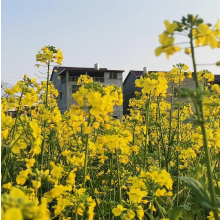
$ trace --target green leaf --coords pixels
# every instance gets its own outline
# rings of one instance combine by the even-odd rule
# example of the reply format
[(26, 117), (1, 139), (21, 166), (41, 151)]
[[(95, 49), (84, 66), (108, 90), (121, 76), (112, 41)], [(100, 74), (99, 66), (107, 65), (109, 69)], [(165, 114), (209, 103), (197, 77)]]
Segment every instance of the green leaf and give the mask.
[(95, 181), (94, 187), (98, 187), (101, 183), (103, 180), (108, 180), (112, 177), (108, 176), (103, 176), (99, 178)]
[(178, 207), (183, 207), (185, 210), (189, 211), (190, 209), (190, 205), (182, 205)]
[(157, 197), (157, 200), (160, 205), (164, 205), (168, 203), (162, 198), (161, 197)]
[(129, 176), (126, 176), (123, 180), (121, 185), (124, 185), (125, 183), (131, 175), (127, 175)]
[(183, 102), (177, 102), (172, 105), (176, 106), (180, 106), (181, 108), (181, 106), (185, 106), (185, 103)]
[(190, 122), (197, 122), (199, 120), (195, 118), (187, 118), (189, 119), (185, 119), (183, 122), (183, 124), (186, 124)]
[(205, 106), (213, 106), (211, 107), (219, 106), (220, 104), (218, 103), (212, 102), (214, 103), (204, 103)]
[(172, 209), (168, 211), (168, 213), (170, 220), (178, 220), (179, 218), (179, 217), (184, 209), (184, 207), (176, 207), (172, 208)]
[(199, 202), (203, 205), (210, 208), (213, 208), (212, 205), (209, 192), (208, 191), (204, 189), (203, 185), (197, 180), (193, 178), (189, 177), (178, 177), (179, 179), (183, 181), (190, 187), (192, 191), (196, 196)]
[(192, 220), (194, 219), (186, 212), (183, 212), (182, 217), (183, 219)]
[(220, 188), (216, 186), (215, 187), (215, 193), (220, 196)]
[(191, 206), (191, 209), (194, 213), (194, 215), (195, 213), (198, 218), (199, 219), (201, 219), (202, 218), (200, 209), (197, 205), (193, 203)]

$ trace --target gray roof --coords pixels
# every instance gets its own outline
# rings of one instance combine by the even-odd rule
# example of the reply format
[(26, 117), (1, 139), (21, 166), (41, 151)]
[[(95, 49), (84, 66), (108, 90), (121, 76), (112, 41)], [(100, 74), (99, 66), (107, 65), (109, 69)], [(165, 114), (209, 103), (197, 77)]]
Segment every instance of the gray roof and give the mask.
[[(98, 70), (94, 68), (77, 67), (71, 67), (59, 66), (55, 66), (53, 69), (52, 74), (50, 80), (52, 79), (53, 74), (57, 74), (57, 76), (60, 75), (66, 71), (68, 71), (75, 72), (73, 71), (80, 72), (94, 72), (92, 73), (97, 72), (116, 72), (121, 73), (125, 71), (123, 70), (109, 70), (106, 68), (99, 68)], [(54, 72), (54, 70), (57, 70), (57, 72)]]
[[(123, 83), (124, 84), (129, 76), (131, 74), (132, 74), (137, 78), (142, 77), (140, 76), (144, 75), (143, 69), (142, 71), (132, 70), (130, 70)], [(166, 71), (148, 71), (148, 73), (163, 72), (168, 72)]]

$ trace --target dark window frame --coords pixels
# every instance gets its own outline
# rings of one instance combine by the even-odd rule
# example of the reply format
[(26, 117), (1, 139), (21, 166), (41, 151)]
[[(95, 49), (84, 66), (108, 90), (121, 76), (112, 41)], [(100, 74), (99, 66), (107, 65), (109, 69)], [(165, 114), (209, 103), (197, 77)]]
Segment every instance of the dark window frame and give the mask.
[[(72, 85), (72, 90), (72, 94), (77, 92), (79, 88), (79, 86), (77, 85)], [(74, 86), (75, 88), (74, 90), (73, 88)]]
[(109, 72), (109, 79), (117, 79), (117, 72)]

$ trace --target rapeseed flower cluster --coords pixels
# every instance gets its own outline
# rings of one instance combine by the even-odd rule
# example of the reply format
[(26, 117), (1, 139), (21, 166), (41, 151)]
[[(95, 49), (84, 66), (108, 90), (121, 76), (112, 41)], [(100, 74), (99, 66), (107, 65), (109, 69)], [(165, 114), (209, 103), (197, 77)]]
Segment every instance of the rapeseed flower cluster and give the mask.
[[(212, 183), (219, 190), (220, 144), (220, 90), (218, 85), (211, 85), (214, 75), (207, 70), (191, 71), (186, 64), (176, 64), (173, 69), (165, 73), (161, 72), (146, 74), (136, 80), (135, 84), (138, 90), (130, 101), (129, 106), (130, 114), (125, 116), (123, 121), (111, 117), (115, 106), (122, 105), (123, 98), (121, 88), (114, 85), (103, 86), (86, 75), (80, 76), (78, 82), (79, 90), (72, 95), (77, 103), (62, 115), (58, 108), (57, 102), (58, 92), (49, 80), (50, 62), (61, 64), (63, 59), (62, 52), (51, 46), (45, 46), (38, 52), (36, 60), (48, 66), (47, 82), (36, 83), (36, 79), (29, 79), (26, 74), (13, 88), (5, 90), (9, 97), (2, 99), (1, 111), (2, 127), (1, 131), (2, 149), (2, 177), (2, 219), (9, 220), (16, 218), (20, 220), (30, 219), (37, 220), (62, 219), (123, 219), (127, 220), (136, 219), (172, 219), (174, 214), (183, 219), (203, 218), (216, 219), (216, 211), (210, 202), (207, 184), (210, 184), (204, 149), (204, 128), (214, 176)], [(170, 23), (165, 21), (166, 30), (160, 37), (161, 47), (156, 50), (157, 55), (163, 52), (168, 56), (181, 49), (174, 45), (174, 35), (176, 31), (181, 30), (182, 26), (177, 22)], [(194, 28), (198, 37), (199, 44), (209, 44), (213, 48), (216, 44), (215, 40), (219, 38), (218, 25), (212, 30), (200, 21)], [(197, 77), (201, 86), (195, 89), (185, 87), (188, 78)], [(11, 117), (9, 113), (13, 108), (16, 112), (15, 117)], [(201, 99), (203, 106), (202, 113), (198, 107)], [(204, 205), (213, 210), (207, 214), (207, 210)], [(195, 199), (195, 195), (201, 195), (200, 199)]]
[[(84, 95), (82, 102), (78, 102), (79, 106), (74, 106), (62, 116), (59, 111), (56, 103), (53, 99), (58, 95), (53, 86), (49, 83), (47, 108), (45, 108), (45, 98), (46, 88), (45, 83), (39, 84), (25, 76), (23, 81), (19, 81), (17, 85), (7, 92), (13, 94), (14, 102), (10, 102), (12, 98), (2, 99), (2, 139), (3, 165), (7, 164), (3, 170), (3, 195), (2, 199), (3, 209), (3, 218), (9, 219), (15, 214), (21, 219), (29, 218), (36, 219), (47, 219), (61, 216), (61, 218), (66, 219), (76, 216), (82, 216), (93, 220), (96, 215), (101, 216), (105, 215), (100, 206), (113, 209), (109, 215), (120, 216), (124, 219), (143, 219), (147, 211), (157, 213), (158, 209), (156, 202), (160, 199), (170, 201), (176, 189), (173, 179), (168, 171), (175, 169), (173, 160), (178, 152), (180, 160), (179, 167), (182, 171), (182, 175), (193, 175), (200, 170), (196, 171), (191, 168), (197, 160), (198, 156), (202, 157), (203, 138), (200, 128), (191, 123), (183, 124), (185, 120), (193, 114), (190, 104), (181, 106), (179, 114), (170, 103), (166, 101), (168, 82), (175, 83), (177, 88), (182, 86), (185, 76), (175, 68), (171, 71), (178, 74), (181, 84), (168, 74), (156, 73), (139, 79), (136, 84), (142, 88), (142, 93), (137, 93), (136, 98), (132, 99), (130, 113), (122, 123), (117, 119), (113, 119), (110, 115), (113, 111), (113, 106), (121, 103), (121, 90), (114, 86), (103, 87), (88, 77), (82, 76), (79, 80), (80, 87), (78, 92)], [(205, 111), (208, 118), (219, 119), (220, 106), (213, 106), (208, 103), (219, 102), (218, 88), (215, 84), (212, 88), (212, 92), (205, 102)], [(216, 120), (211, 124), (207, 125), (209, 147), (215, 154), (219, 154), (220, 145), (219, 140), (219, 124)], [(30, 109), (25, 101), (30, 99), (25, 96), (31, 90), (32, 97), (37, 95), (37, 100)], [(143, 170), (142, 163), (145, 143), (147, 145), (148, 153), (145, 170)], [(15, 119), (6, 113), (13, 107), (20, 111)], [(149, 98), (150, 102), (149, 116), (151, 120), (147, 125), (146, 112)], [(107, 195), (121, 202), (114, 205), (112, 200), (106, 202), (105, 198)], [(9, 156), (15, 164), (16, 170), (10, 170)], [(19, 201), (24, 201), (22, 207), (13, 202), (18, 197)], [(147, 87), (147, 83), (153, 87), (147, 93), (143, 88)], [(176, 130), (180, 122), (181, 130), (177, 135)], [(164, 163), (169, 165), (166, 169), (162, 169)], [(102, 99), (111, 100), (108, 105)], [(160, 90), (156, 90), (158, 85), (164, 88)], [(172, 119), (170, 125), (170, 113), (172, 113)], [(73, 94), (77, 101), (78, 94)], [(85, 172), (85, 163), (87, 163), (87, 169)], [(11, 174), (7, 173), (8, 166)], [(122, 194), (115, 194), (116, 190)], [(93, 103), (94, 95), (97, 97)], [(87, 159), (85, 154), (87, 146)], [(182, 65), (186, 70), (189, 68)], [(98, 182), (103, 184), (97, 186)], [(171, 146), (174, 150), (170, 151)]]

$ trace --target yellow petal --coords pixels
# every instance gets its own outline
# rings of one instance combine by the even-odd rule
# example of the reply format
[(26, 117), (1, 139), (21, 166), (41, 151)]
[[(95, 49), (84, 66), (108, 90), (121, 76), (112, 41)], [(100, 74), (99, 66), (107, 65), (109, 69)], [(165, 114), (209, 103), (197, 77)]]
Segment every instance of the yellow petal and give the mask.
[(19, 154), (20, 152), (20, 148), (19, 144), (15, 144), (12, 148), (11, 151), (15, 154)]
[(188, 66), (184, 64), (183, 69), (185, 72), (189, 67)]
[(163, 50), (161, 46), (155, 49), (155, 55), (158, 56), (163, 52)]
[(178, 46), (174, 46), (174, 49), (176, 52), (181, 50), (182, 49)]
[(200, 43), (198, 38), (196, 38), (195, 41), (195, 46), (198, 47)]
[(4, 220), (5, 220), (5, 214), (2, 206), (1, 209), (1, 219)]
[(17, 184), (24, 185), (24, 184), (26, 181), (28, 177), (29, 172), (28, 168), (27, 170), (23, 170), (19, 172), (19, 174), (16, 179)]
[(32, 180), (32, 181), (33, 188), (37, 189), (36, 188), (38, 189), (41, 185), (41, 181), (36, 180)]
[(117, 208), (121, 210), (122, 211), (128, 210), (121, 205), (117, 205)]
[(218, 19), (216, 24), (215, 27), (218, 31), (219, 29), (219, 19)]
[(168, 44), (169, 44), (169, 38), (167, 33), (165, 32), (160, 35), (159, 36), (159, 42), (164, 46)]
[(170, 25), (170, 22), (167, 20), (165, 20), (164, 23), (166, 27), (166, 30), (168, 30)]
[(206, 24), (199, 24), (197, 28), (197, 30), (201, 33), (206, 35), (210, 33), (212, 31), (208, 28), (210, 27)]
[(54, 188), (52, 189), (48, 192), (44, 194), (44, 197), (51, 199), (58, 197), (59, 197), (61, 193), (58, 189)]
[(191, 54), (191, 49), (189, 48), (185, 48), (185, 53), (187, 54)]
[(216, 39), (215, 38), (215, 37), (210, 36), (209, 39), (209, 43), (211, 48), (213, 49), (217, 47), (218, 45), (218, 43)]
[(81, 195), (82, 194), (87, 190), (84, 188), (82, 188), (78, 190), (78, 194)]
[(114, 208), (113, 207), (112, 212), (115, 216), (120, 216), (121, 214), (121, 210), (118, 208)]
[(171, 24), (168, 30), (169, 33), (171, 34), (176, 30), (178, 26), (176, 22), (175, 22)]
[(25, 193), (21, 190), (17, 188), (13, 187), (10, 192), (10, 194), (12, 197), (19, 198), (17, 197), (25, 198)]
[(21, 210), (18, 208), (12, 207), (14, 208), (9, 208), (5, 213), (4, 218), (5, 216), (5, 220), (16, 220), (14, 219), (19, 220), (23, 220), (23, 218)]

